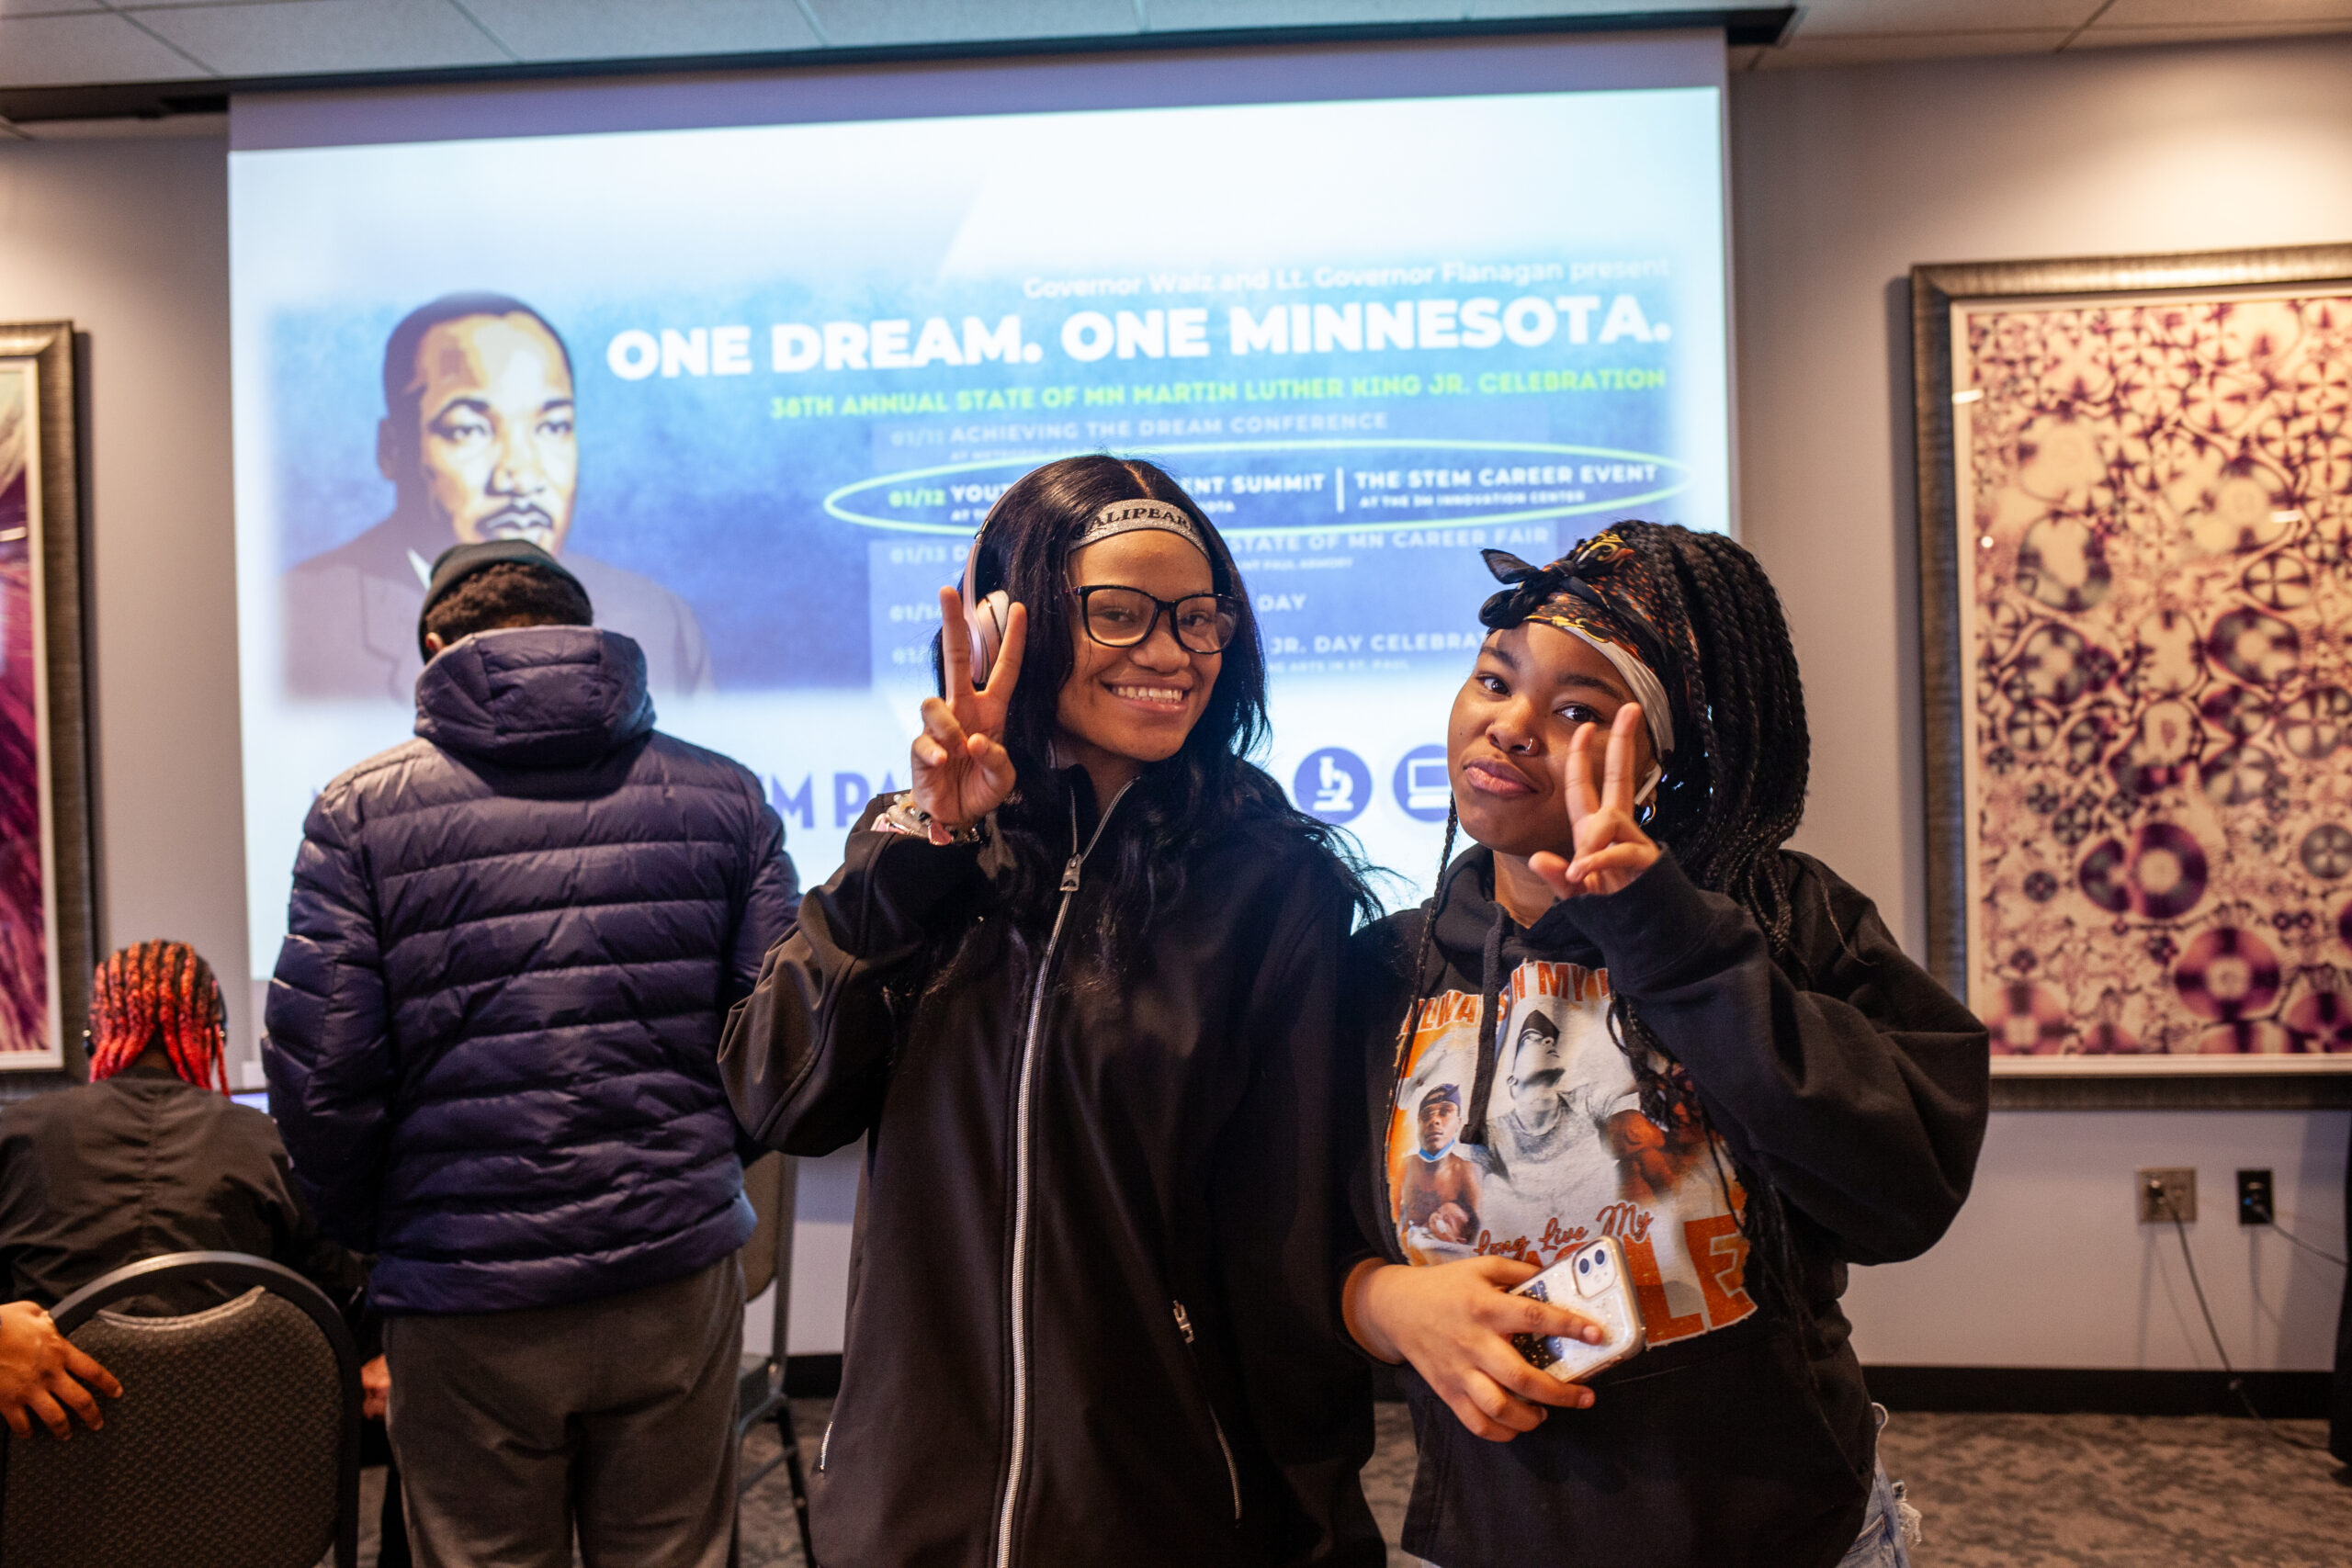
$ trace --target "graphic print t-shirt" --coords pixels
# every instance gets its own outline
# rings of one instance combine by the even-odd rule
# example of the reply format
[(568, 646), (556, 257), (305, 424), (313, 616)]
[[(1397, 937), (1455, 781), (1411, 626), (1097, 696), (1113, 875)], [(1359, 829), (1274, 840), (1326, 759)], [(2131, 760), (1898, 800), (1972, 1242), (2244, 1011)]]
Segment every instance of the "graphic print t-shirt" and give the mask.
[(1702, 1126), (1672, 1115), (1666, 1126), (1644, 1113), (1633, 1068), (1610, 1032), (1608, 974), (1578, 965), (1528, 960), (1518, 965), (1501, 993), (1487, 1146), (1459, 1144), (1476, 1076), (1481, 998), (1454, 989), (1425, 1001), (1418, 1017), (1387, 1140), (1393, 1221), (1408, 1261), (1428, 1265), (1478, 1255), (1502, 1255), (1546, 1267), (1588, 1240), (1608, 1234), (1621, 1239), (1651, 1345), (1686, 1338), (1737, 1322), (1756, 1309), (1743, 1283), (1747, 1248), (1736, 1217), (1745, 1197), (1732, 1173), (1730, 1157)]

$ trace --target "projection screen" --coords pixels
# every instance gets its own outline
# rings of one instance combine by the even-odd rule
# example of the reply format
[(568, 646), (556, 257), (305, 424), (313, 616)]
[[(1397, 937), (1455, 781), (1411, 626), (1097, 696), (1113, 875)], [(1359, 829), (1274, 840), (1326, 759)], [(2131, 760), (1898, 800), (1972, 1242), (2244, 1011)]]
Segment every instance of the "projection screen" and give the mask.
[[(1445, 807), (1443, 720), (1476, 647), (1485, 546), (1541, 561), (1617, 517), (1730, 525), (1720, 36), (1472, 44), (813, 73), (719, 81), (238, 101), (231, 152), (235, 463), (249, 914), (257, 979), (274, 964), (304, 812), (330, 778), (410, 733), (423, 567), (460, 535), (521, 532), (553, 546), (596, 598), (600, 619), (646, 646), (662, 728), (736, 756), (764, 781), (805, 881), (823, 879), (868, 796), (903, 785), (943, 585), (993, 497), (1040, 460), (1087, 450), (1149, 456), (1187, 485), (1238, 552), (1267, 641), (1275, 734), (1263, 763), (1304, 807), (1350, 829), (1407, 901), (1430, 882)], [(494, 387), (458, 412), (420, 405), (412, 311), (458, 292), (500, 297), (534, 313), (458, 319)]]

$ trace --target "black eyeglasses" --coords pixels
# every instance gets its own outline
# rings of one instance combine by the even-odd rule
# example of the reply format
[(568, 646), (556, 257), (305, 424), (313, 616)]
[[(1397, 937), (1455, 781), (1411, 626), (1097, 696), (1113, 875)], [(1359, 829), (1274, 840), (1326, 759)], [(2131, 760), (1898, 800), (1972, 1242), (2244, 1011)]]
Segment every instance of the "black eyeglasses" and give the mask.
[(1215, 593), (1192, 595), (1174, 601), (1162, 600), (1137, 589), (1117, 585), (1101, 584), (1073, 588), (1080, 603), (1081, 619), (1091, 638), (1105, 648), (1132, 648), (1148, 641), (1165, 612), (1176, 640), (1184, 649), (1202, 654), (1219, 653), (1230, 645), (1238, 630), (1238, 608), (1226, 596)]

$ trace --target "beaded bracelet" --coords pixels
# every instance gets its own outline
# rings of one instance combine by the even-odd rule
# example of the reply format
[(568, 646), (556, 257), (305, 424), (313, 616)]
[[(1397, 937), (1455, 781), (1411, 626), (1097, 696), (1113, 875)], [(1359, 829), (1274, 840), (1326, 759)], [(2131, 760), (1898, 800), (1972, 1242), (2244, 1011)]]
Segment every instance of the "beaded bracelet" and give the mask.
[(948, 843), (977, 844), (983, 840), (982, 822), (978, 821), (960, 827), (951, 827), (940, 822), (916, 804), (913, 791), (908, 790), (898, 795), (873, 824), (875, 830), (914, 834), (929, 840), (934, 828), (946, 834)]

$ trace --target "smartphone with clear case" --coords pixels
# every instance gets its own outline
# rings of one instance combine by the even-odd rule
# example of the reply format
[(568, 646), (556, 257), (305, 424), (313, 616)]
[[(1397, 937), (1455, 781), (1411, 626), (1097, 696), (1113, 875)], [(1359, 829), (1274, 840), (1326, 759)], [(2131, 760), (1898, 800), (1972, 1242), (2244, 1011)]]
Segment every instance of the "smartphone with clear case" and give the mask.
[(1570, 1338), (1532, 1335), (1512, 1335), (1512, 1345), (1530, 1363), (1562, 1382), (1578, 1382), (1639, 1354), (1645, 1347), (1645, 1328), (1628, 1274), (1622, 1244), (1612, 1235), (1582, 1246), (1511, 1292), (1565, 1307), (1600, 1324), (1606, 1336), (1599, 1345)]

